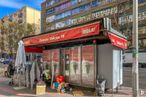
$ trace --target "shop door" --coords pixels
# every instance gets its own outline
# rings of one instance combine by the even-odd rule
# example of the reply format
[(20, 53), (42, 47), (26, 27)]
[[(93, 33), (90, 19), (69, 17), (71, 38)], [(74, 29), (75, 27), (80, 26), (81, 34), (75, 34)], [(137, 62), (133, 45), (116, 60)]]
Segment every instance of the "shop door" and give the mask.
[(82, 46), (80, 46), (68, 48), (65, 48), (61, 50), (61, 63), (63, 67), (64, 77), (65, 75), (66, 82), (69, 82), (70, 84), (83, 86), (90, 87), (94, 87), (95, 85), (95, 59), (94, 55), (95, 57), (95, 52), (94, 45), (87, 45), (85, 46), (80, 47)]
[(69, 78), (70, 72), (69, 73), (70, 68), (69, 70), (70, 66), (70, 49), (68, 48), (64, 48), (66, 49), (61, 49), (61, 67), (64, 67), (62, 69), (62, 73), (65, 77), (65, 82), (69, 82)]
[(95, 57), (94, 59), (95, 53), (94, 54), (95, 50), (94, 52), (94, 46), (92, 45), (85, 45), (87, 46), (82, 46), (82, 85), (88, 87), (94, 87), (95, 83)]
[(61, 57), (62, 55), (61, 59), (61, 63), (64, 65), (61, 65), (65, 68), (63, 70), (66, 81), (67, 82), (69, 82), (71, 84), (80, 85), (81, 83), (81, 69), (80, 65), (81, 67), (80, 63), (81, 65), (80, 60), (81, 56), (80, 55), (80, 47), (73, 47), (69, 48), (65, 48), (61, 50)]

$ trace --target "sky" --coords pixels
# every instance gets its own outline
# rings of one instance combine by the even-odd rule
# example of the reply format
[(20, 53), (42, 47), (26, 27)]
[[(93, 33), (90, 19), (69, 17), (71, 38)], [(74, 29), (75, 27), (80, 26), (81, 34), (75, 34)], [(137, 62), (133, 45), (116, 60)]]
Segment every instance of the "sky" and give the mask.
[(29, 6), (38, 10), (41, 10), (41, 3), (45, 0), (0, 0), (0, 19), (7, 15), (11, 14), (15, 12), (24, 6)]

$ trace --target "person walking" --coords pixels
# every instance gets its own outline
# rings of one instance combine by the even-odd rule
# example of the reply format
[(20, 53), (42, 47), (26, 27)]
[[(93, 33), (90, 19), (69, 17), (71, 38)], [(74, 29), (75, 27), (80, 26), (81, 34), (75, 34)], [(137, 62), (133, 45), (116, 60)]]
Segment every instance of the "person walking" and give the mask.
[(4, 77), (8, 77), (8, 65), (5, 65), (4, 70)]
[(15, 70), (11, 62), (8, 67), (8, 76), (11, 77), (15, 74), (14, 73)]

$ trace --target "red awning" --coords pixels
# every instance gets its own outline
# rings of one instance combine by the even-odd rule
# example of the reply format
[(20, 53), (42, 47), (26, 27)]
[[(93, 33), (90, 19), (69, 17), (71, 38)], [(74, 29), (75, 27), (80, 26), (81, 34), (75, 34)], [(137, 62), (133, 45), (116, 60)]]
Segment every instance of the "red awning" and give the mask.
[(108, 36), (111, 41), (112, 44), (120, 48), (127, 49), (128, 43), (126, 39), (119, 36), (113, 33), (108, 32)]
[(42, 48), (32, 47), (25, 47), (25, 52), (28, 53), (42, 53), (43, 51), (43, 49)]
[[(85, 25), (72, 28), (64, 30), (58, 31), (53, 33), (49, 33), (40, 35), (27, 38), (23, 39), (25, 46), (27, 46), (42, 45), (49, 44), (57, 42), (62, 42), (68, 40), (73, 40), (77, 39), (84, 38), (92, 36), (99, 35), (100, 31), (100, 24), (101, 26), (100, 22), (96, 22), (94, 23), (93, 23)], [(108, 37), (106, 37), (110, 39), (112, 44), (120, 48), (127, 49), (127, 43), (128, 45), (126, 38), (121, 34), (117, 31), (115, 30), (110, 30), (112, 31), (108, 32)], [(31, 52), (36, 50), (29, 50), (29, 49), (26, 51)]]
[(75, 39), (80, 38), (87, 37), (91, 36), (98, 35), (100, 31), (100, 22), (94, 22), (96, 23), (89, 24), (82, 26), (76, 27), (69, 29), (61, 31), (59, 31), (55, 33), (50, 33), (41, 35), (28, 38), (23, 39), (25, 46), (30, 46), (42, 44), (47, 44), (56, 42), (60, 42), (62, 41)]

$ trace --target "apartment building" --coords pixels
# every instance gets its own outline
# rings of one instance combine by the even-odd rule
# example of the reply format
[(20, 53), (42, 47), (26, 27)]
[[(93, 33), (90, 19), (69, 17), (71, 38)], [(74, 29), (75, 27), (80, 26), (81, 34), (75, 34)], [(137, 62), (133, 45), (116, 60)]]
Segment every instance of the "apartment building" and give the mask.
[[(8, 37), (8, 33), (4, 33), (6, 32), (6, 27), (5, 30), (2, 26), (8, 27), (7, 26), (7, 24), (14, 23), (17, 25), (22, 25), (22, 29), (27, 29), (28, 25), (29, 24), (33, 26), (31, 26), (33, 30), (32, 30), (33, 32), (31, 33), (35, 34), (39, 34), (40, 32), (40, 24), (41, 20), (40, 19), (41, 15), (40, 11), (37, 10), (33, 8), (26, 6), (24, 6), (24, 7), (20, 9), (14, 13), (11, 14), (4, 17), (0, 20), (0, 26), (1, 24), (0, 31), (1, 31), (0, 36), (2, 40), (3, 41), (1, 41), (3, 45), (1, 45), (1, 49), (0, 51), (2, 52), (9, 53), (10, 50), (8, 49), (11, 43), (7, 41), (9, 40), (7, 39), (11, 39), (9, 38)], [(15, 30), (14, 32), (12, 31), (10, 31), (14, 33), (9, 33), (14, 35), (10, 35), (13, 36), (12, 39), (15, 37)], [(9, 29), (7, 27), (7, 32), (8, 32)], [(16, 28), (13, 25), (14, 29)], [(14, 41), (13, 43), (15, 44)], [(5, 51), (4, 49), (5, 47)]]
[(1, 19), (1, 22), (6, 23), (10, 21), (13, 22), (20, 24), (34, 24), (35, 26), (35, 34), (39, 34), (40, 32), (40, 21), (41, 23), (40, 16), (40, 11), (37, 10), (27, 6), (24, 7), (20, 9), (14, 13), (4, 17)]
[[(132, 24), (132, 0), (46, 0), (46, 1), (42, 3), (42, 13), (41, 11), (42, 20), (41, 24), (42, 28), (42, 33), (48, 33), (57, 30), (65, 29), (66, 28), (76, 26), (83, 24), (87, 22), (93, 21), (101, 18), (108, 17), (112, 19), (112, 26), (117, 29), (128, 37), (129, 41), (129, 45), (130, 49), (132, 46), (131, 42)], [(139, 43), (141, 50), (144, 50), (146, 46), (146, 24), (145, 26), (146, 20), (146, 0), (139, 0)]]

